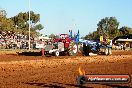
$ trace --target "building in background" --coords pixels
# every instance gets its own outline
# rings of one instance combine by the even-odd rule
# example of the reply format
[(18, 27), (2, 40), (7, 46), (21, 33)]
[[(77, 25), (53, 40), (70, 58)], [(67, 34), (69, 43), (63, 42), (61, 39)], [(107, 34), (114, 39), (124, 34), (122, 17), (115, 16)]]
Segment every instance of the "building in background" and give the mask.
[(130, 35), (122, 36), (118, 37), (114, 39), (114, 43), (117, 45), (126, 49), (128, 49), (132, 48), (132, 34), (128, 34)]

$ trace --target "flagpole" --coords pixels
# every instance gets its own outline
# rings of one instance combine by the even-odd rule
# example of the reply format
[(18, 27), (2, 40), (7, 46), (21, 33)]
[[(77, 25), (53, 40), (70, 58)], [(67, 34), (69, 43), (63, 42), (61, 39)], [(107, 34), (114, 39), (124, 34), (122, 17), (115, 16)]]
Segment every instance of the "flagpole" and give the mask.
[(29, 46), (29, 51), (30, 49), (30, 0), (29, 1), (29, 42), (28, 40)]

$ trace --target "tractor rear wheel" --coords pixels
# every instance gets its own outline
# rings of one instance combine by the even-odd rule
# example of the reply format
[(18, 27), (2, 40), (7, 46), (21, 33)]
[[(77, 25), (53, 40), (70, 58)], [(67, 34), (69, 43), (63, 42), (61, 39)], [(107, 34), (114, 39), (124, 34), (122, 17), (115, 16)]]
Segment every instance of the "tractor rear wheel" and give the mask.
[(78, 54), (78, 46), (76, 42), (75, 41), (71, 41), (69, 44), (68, 51), (68, 55), (70, 56), (74, 56)]
[(90, 49), (89, 45), (86, 45), (86, 43), (83, 43), (83, 52), (85, 56), (89, 56), (90, 50)]

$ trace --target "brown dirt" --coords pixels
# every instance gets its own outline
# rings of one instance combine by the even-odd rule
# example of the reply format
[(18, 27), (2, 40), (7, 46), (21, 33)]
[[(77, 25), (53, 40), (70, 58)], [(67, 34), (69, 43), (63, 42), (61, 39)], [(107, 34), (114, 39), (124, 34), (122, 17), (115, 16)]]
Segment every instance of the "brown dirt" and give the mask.
[[(75, 88), (75, 87), (79, 88), (79, 87), (76, 82), (76, 79), (79, 74), (78, 69), (81, 66), (86, 72), (86, 74), (128, 74), (132, 75), (132, 51), (125, 51), (115, 50), (112, 55), (108, 56), (101, 55), (95, 56), (87, 56), (89, 57), (81, 56), (70, 57), (68, 56), (52, 57), (32, 56), (28, 56), (10, 55), (6, 55), (2, 54), (0, 57), (0, 73), (1, 71), (0, 78), (0, 88)], [(111, 88), (116, 87), (114, 88), (127, 87), (132, 87), (132, 83), (128, 84), (87, 84), (81, 87), (84, 88)]]

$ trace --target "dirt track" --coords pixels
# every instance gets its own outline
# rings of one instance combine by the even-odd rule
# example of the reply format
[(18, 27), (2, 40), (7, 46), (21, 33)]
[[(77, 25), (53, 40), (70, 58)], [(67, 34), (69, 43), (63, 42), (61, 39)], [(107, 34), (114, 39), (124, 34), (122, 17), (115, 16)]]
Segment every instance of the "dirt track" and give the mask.
[[(80, 65), (86, 72), (86, 74), (128, 74), (132, 75), (132, 51), (113, 51), (113, 55), (109, 56), (105, 56), (101, 55), (97, 56), (87, 56), (89, 57), (81, 56), (71, 57), (65, 56), (57, 57), (52, 57), (32, 56), (27, 56), (7, 55), (1, 55), (0, 60), (0, 73), (1, 71), (0, 78), (0, 88), (66, 88), (64, 87), (69, 88), (79, 87), (76, 82), (76, 78), (79, 74), (78, 69)], [(108, 84), (110, 85), (102, 84), (87, 84), (82, 87), (85, 88), (108, 88), (113, 87), (117, 88), (124, 87), (132, 87), (132, 83), (128, 84), (121, 84), (123, 85), (117, 84)]]

